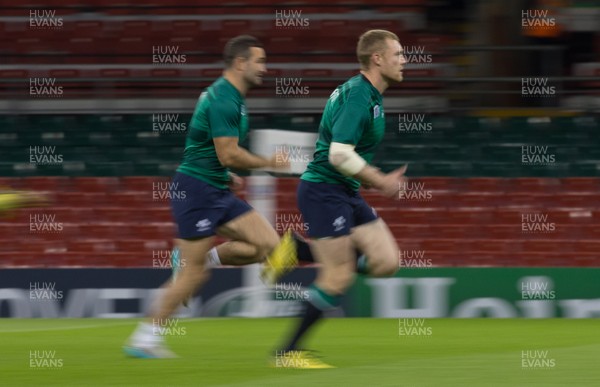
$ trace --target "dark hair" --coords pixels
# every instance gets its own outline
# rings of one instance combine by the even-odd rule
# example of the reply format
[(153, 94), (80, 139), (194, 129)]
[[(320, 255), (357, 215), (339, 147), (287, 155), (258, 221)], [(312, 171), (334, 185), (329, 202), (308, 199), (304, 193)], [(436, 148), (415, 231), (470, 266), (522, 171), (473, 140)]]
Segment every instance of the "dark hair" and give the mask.
[(235, 58), (238, 57), (248, 58), (250, 55), (250, 47), (257, 47), (262, 48), (263, 46), (261, 42), (256, 38), (252, 36), (248, 35), (240, 35), (229, 40), (226, 44), (224, 49), (223, 56), (226, 69), (227, 68), (231, 67)]

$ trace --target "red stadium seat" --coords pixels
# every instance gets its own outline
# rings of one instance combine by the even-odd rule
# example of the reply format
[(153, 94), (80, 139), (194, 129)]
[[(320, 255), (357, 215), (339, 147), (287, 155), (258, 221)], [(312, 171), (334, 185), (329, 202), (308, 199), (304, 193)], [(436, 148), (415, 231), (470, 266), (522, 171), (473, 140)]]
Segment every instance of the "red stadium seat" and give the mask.
[(223, 70), (219, 68), (213, 68), (209, 69), (203, 69), (201, 73), (201, 76), (207, 78), (211, 78), (220, 77), (222, 74)]
[(235, 19), (225, 19), (220, 21), (220, 25), (219, 30), (223, 31), (227, 31), (227, 33), (233, 36), (241, 35), (250, 33), (251, 29), (251, 20)]
[(126, 176), (120, 178), (120, 187), (122, 190), (135, 191), (147, 191), (151, 192), (157, 188), (164, 187), (170, 182), (170, 178), (166, 177), (159, 177), (137, 176)]
[(68, 250), (71, 252), (112, 252), (117, 250), (117, 244), (115, 241), (108, 239), (102, 239), (96, 238), (90, 239), (76, 238), (67, 242), (68, 246)]
[(516, 254), (519, 249), (520, 243), (513, 240), (497, 239), (474, 239), (467, 242), (468, 246), (464, 251), (472, 251), (493, 253), (504, 254)]
[[(137, 255), (144, 257), (147, 255), (149, 262), (152, 258), (152, 252), (160, 250), (170, 250), (172, 247), (172, 243), (170, 239), (155, 240), (137, 239), (123, 239), (115, 241), (118, 247), (118, 251), (124, 251), (140, 253)], [(147, 266), (151, 266), (149, 263), (146, 267)]]
[(464, 240), (459, 240), (449, 238), (451, 239), (425, 239), (420, 242), (420, 248), (424, 250), (426, 255), (428, 251), (438, 251), (455, 252), (459, 252), (467, 250), (468, 241)]
[[(198, 37), (201, 33), (203, 25), (202, 21), (190, 19), (191, 20), (173, 20), (169, 21), (167, 25), (165, 25), (165, 32), (168, 32), (172, 36)], [(161, 28), (156, 25), (159, 23), (159, 21), (155, 21), (154, 27), (156, 29)]]
[(15, 249), (13, 243), (19, 236), (24, 234), (24, 231), (28, 231), (29, 224), (21, 221), (19, 223), (15, 222), (8, 223), (5, 218), (0, 218), (3, 222), (0, 222), (0, 233), (2, 240), (5, 243), (0, 243), (0, 251), (6, 250), (7, 251), (11, 251)]
[(503, 203), (505, 197), (499, 197), (497, 194), (491, 193), (471, 192), (473, 193), (463, 193), (452, 197), (450, 205), (458, 207), (492, 207), (499, 204)]
[(424, 188), (429, 190), (452, 191), (458, 189), (460, 183), (456, 179), (444, 177), (425, 177), (421, 178), (410, 178), (411, 183), (419, 184), (423, 184)]
[(106, 29), (105, 22), (101, 20), (86, 20), (82, 21), (74, 21), (74, 25), (73, 30), (77, 31), (77, 35), (81, 37), (89, 37), (93, 38), (105, 36), (108, 31)]
[(37, 254), (33, 252), (20, 252), (16, 255), (14, 251), (5, 252), (0, 250), (0, 267), (9, 267), (13, 268), (18, 267), (35, 267), (36, 263), (36, 258)]
[(563, 191), (572, 192), (595, 192), (597, 193), (600, 189), (600, 178), (585, 178), (581, 177), (579, 178), (566, 178), (560, 179), (561, 186)]
[[(22, 189), (25, 189), (39, 191), (61, 191), (69, 189), (71, 186), (72, 180), (67, 177), (55, 176), (33, 176), (31, 177), (25, 177), (20, 180), (23, 182)], [(0, 185), (2, 185), (1, 181)]]
[(421, 239), (434, 236), (435, 234), (428, 225), (402, 224), (388, 224), (389, 227), (393, 235), (399, 236), (403, 238), (408, 238)]
[(115, 238), (119, 238), (119, 239), (135, 235), (132, 226), (125, 223), (113, 222), (96, 222), (92, 223), (84, 223), (79, 226), (81, 238), (97, 238), (114, 240)]
[(139, 227), (135, 229), (136, 235), (149, 240), (168, 240), (174, 238), (176, 229), (174, 223), (170, 222), (149, 222), (144, 224), (144, 227), (141, 228)]
[(475, 225), (455, 224), (432, 224), (430, 227), (432, 237), (450, 239), (467, 239), (475, 237), (479, 234), (479, 226)]
[[(536, 179), (521, 179), (516, 190), (503, 196), (503, 190), (511, 182), (473, 179), (461, 180), (420, 178), (426, 188), (435, 188), (436, 200), (412, 203), (408, 201), (390, 201), (373, 192), (365, 191), (364, 198), (375, 206), (398, 240), (400, 250), (424, 250), (428, 258), (433, 256), (435, 265), (518, 266), (528, 265), (541, 266), (593, 266), (600, 261), (600, 211), (596, 210), (597, 192), (588, 190), (594, 181), (567, 183), (572, 189), (554, 197), (538, 187), (545, 186)], [(0, 223), (0, 251), (1, 265), (32, 264), (40, 267), (63, 265), (141, 267), (151, 267), (152, 251), (171, 248), (175, 230), (168, 201), (153, 200), (153, 183), (170, 181), (168, 177), (131, 176), (118, 178), (69, 178), (39, 177), (2, 179), (2, 183), (16, 188), (39, 189), (47, 188), (55, 198), (55, 204), (50, 208), (15, 211), (15, 217)], [(295, 193), (298, 179), (277, 179), (277, 214), (298, 216)], [(28, 232), (31, 213), (55, 215), (55, 221), (65, 224), (61, 233)], [(523, 214), (547, 215), (546, 221), (556, 224), (551, 232), (526, 232), (522, 230)], [(6, 258), (6, 254), (16, 249), (22, 259)], [(20, 238), (25, 231), (29, 234), (27, 239)], [(528, 195), (523, 186), (533, 189)]]
[(118, 189), (119, 183), (119, 179), (115, 177), (80, 177), (73, 179), (73, 188), (84, 192), (112, 192)]
[(155, 34), (152, 28), (152, 21), (148, 20), (126, 20), (120, 25), (121, 29), (120, 34), (123, 37), (151, 37)]
[(507, 179), (491, 178), (464, 178), (465, 187), (467, 192), (503, 192), (507, 190), (507, 186), (511, 183)]
[(140, 222), (146, 218), (146, 214), (131, 208), (117, 207), (106, 207), (102, 206), (94, 209), (94, 219), (96, 219), (108, 222)]
[(105, 192), (88, 192), (76, 191), (74, 192), (54, 192), (55, 200), (58, 205), (69, 205), (75, 207), (95, 207), (109, 203), (109, 195)]
[(553, 202), (552, 205), (553, 207), (574, 208), (584, 208), (593, 205), (598, 205), (600, 202), (600, 193), (586, 193), (563, 193), (555, 194), (551, 196)]
[(560, 252), (565, 250), (565, 241), (561, 240), (551, 239), (541, 239), (539, 240), (524, 240), (522, 243), (522, 247), (523, 251), (532, 252), (549, 253), (556, 252)]
[(560, 189), (560, 181), (557, 179), (531, 178), (514, 178), (510, 180), (510, 187), (514, 193), (514, 191), (526, 193), (529, 193), (533, 191), (543, 191), (549, 193), (555, 192)]
[[(114, 192), (109, 195), (109, 200), (113, 205), (125, 207), (134, 208), (141, 206), (146, 205), (146, 206), (153, 203), (153, 197), (152, 192), (146, 191), (122, 191), (118, 192)], [(158, 202), (153, 204), (158, 204)]]

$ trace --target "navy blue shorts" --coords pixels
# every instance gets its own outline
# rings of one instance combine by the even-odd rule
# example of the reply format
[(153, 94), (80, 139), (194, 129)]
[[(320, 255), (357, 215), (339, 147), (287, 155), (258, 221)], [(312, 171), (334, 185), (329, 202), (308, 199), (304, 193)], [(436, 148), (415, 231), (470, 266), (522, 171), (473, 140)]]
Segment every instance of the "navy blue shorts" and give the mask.
[(229, 189), (220, 189), (196, 178), (177, 172), (172, 181), (171, 188), (177, 190), (178, 194), (171, 195), (171, 209), (178, 228), (178, 237), (183, 239), (212, 236), (216, 234), (216, 229), (222, 225), (253, 209), (250, 205), (236, 196)]
[(298, 186), (297, 195), (299, 209), (308, 228), (307, 233), (309, 237), (314, 238), (334, 237), (348, 235), (352, 228), (377, 220), (378, 216), (374, 209), (368, 205), (359, 193), (340, 184), (318, 183), (301, 180)]

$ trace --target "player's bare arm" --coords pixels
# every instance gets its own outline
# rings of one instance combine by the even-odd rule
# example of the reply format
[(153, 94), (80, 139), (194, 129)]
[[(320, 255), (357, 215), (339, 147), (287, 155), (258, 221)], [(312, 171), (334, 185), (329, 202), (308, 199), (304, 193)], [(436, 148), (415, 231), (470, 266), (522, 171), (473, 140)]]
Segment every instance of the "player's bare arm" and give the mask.
[(233, 191), (237, 191), (242, 189), (244, 185), (244, 181), (241, 177), (234, 173), (230, 171), (229, 174), (230, 180), (228, 185), (231, 190)]
[(220, 163), (224, 166), (230, 168), (242, 169), (275, 168), (285, 168), (289, 166), (289, 162), (286, 162), (276, 154), (269, 159), (253, 154), (238, 146), (238, 137), (218, 137), (213, 139), (215, 146), (216, 153)]
[(363, 184), (376, 189), (382, 193), (385, 197), (396, 197), (405, 179), (404, 174), (407, 168), (406, 165), (387, 174), (382, 173), (379, 169), (367, 164), (354, 150), (354, 145), (336, 143), (332, 143), (329, 154), (329, 159), (331, 163), (340, 173), (357, 179)]

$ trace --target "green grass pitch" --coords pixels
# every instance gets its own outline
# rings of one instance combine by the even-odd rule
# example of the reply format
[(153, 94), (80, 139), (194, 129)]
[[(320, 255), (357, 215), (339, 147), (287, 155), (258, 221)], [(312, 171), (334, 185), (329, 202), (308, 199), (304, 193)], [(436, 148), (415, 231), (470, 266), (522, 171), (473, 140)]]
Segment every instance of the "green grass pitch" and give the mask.
[(319, 350), (325, 360), (338, 368), (322, 370), (299, 370), (267, 368), (268, 355), (292, 326), (291, 319), (181, 319), (167, 340), (169, 345), (180, 357), (176, 359), (151, 360), (126, 358), (120, 348), (139, 320), (82, 319), (32, 320), (0, 319), (0, 386), (101, 386), (105, 385), (202, 386), (458, 386), (600, 386), (600, 321), (592, 319), (577, 320), (555, 319), (534, 320), (516, 319), (425, 319), (421, 328), (409, 335), (400, 334), (398, 319), (330, 319), (317, 327), (307, 342), (309, 348)]

